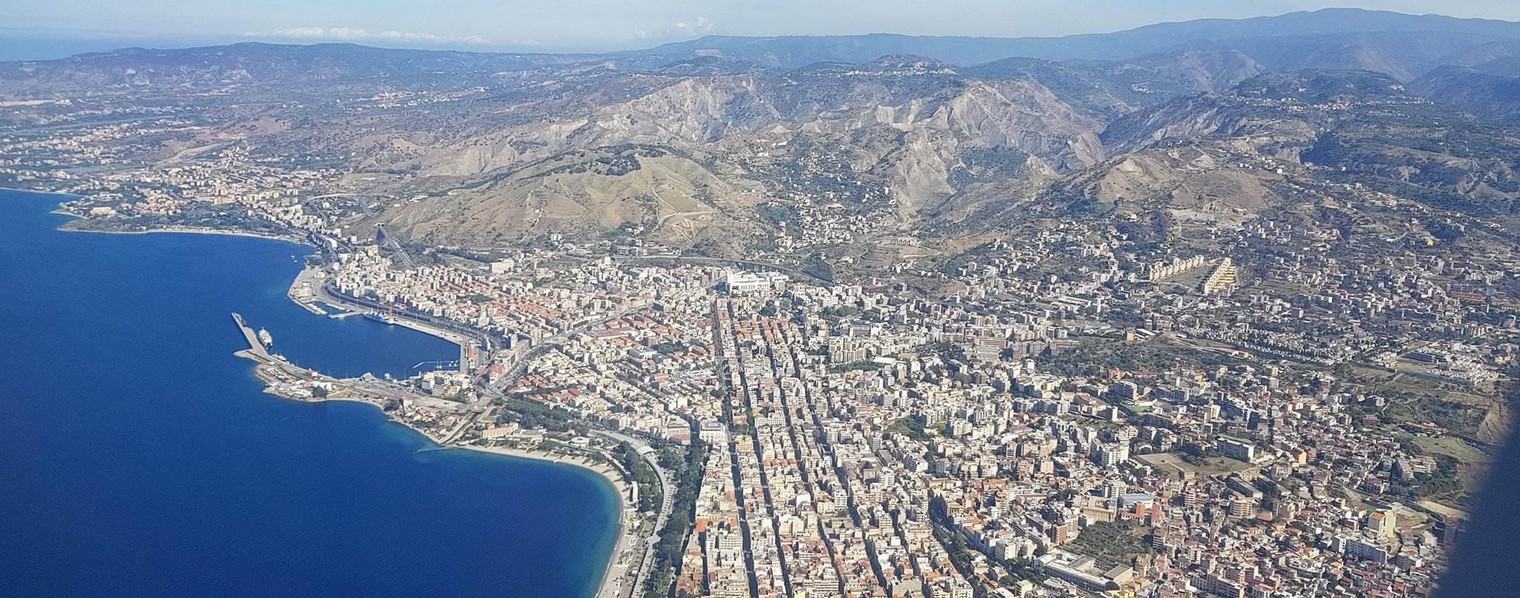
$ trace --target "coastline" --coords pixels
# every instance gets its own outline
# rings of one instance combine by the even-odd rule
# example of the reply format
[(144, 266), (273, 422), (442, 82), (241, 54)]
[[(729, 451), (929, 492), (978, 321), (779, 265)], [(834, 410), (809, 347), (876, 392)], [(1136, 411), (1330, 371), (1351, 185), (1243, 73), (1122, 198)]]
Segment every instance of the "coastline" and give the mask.
[[(620, 554), (637, 540), (631, 533), (627, 522), (624, 498), (627, 494), (625, 481), (607, 470), (567, 457), (540, 450), (460, 444), (446, 442), (419, 428), (393, 417), (373, 402), (359, 398), (339, 397), (314, 398), (307, 400), (285, 397), (269, 391), (267, 385), (265, 392), (280, 399), (312, 404), (331, 402), (343, 402), (367, 405), (380, 411), (389, 422), (402, 426), (428, 440), (433, 446), (425, 450), (462, 450), (487, 454), (497, 457), (541, 461), (588, 471), (606, 481), (617, 495), (616, 532), (611, 550), (602, 569), (593, 598), (609, 598), (620, 594), (611, 593), (613, 577), (612, 573)], [(255, 358), (244, 351), (238, 351), (236, 355), (258, 362)]]
[[(632, 536), (626, 517), (625, 482), (614, 473), (574, 459), (539, 450), (479, 446), (453, 443), (450, 438), (439, 438), (385, 412), (382, 406), (370, 400), (350, 397), (329, 397), (306, 399), (283, 396), (273, 391), (270, 382), (261, 372), (262, 368), (275, 365), (243, 349), (233, 354), (254, 362), (254, 374), (265, 386), (265, 393), (282, 399), (316, 404), (328, 401), (362, 403), (380, 410), (387, 420), (401, 425), (428, 440), (435, 450), (456, 449), (486, 453), (501, 457), (544, 461), (586, 470), (607, 481), (616, 495), (616, 536), (592, 595), (597, 598), (619, 595), (610, 592), (614, 578), (612, 573), (621, 553), (638, 540)], [(105, 230), (60, 226), (55, 229), (63, 232), (129, 235), (170, 234), (203, 234), (262, 239), (316, 248), (302, 238), (213, 228), (168, 226), (142, 230)], [(458, 335), (399, 317), (394, 324), (461, 346), (466, 342)], [(4, 190), (69, 197), (78, 197), (72, 194), (21, 189), (0, 188)], [(58, 208), (49, 211), (78, 221), (84, 217)], [(311, 268), (304, 267), (291, 284), (293, 288)], [(305, 303), (287, 294), (289, 300), (306, 309)], [(337, 308), (351, 309), (350, 305), (334, 304)], [(465, 423), (455, 430), (463, 430)], [(300, 367), (284, 362), (289, 367)], [(318, 377), (327, 377), (317, 372)]]
[(626, 517), (627, 510), (624, 506), (624, 498), (627, 494), (624, 481), (616, 478), (604, 469), (538, 451), (500, 447), (490, 447), (467, 445), (453, 445), (440, 447), (444, 449), (456, 449), (481, 452), (503, 457), (542, 461), (582, 468), (596, 473), (609, 483), (618, 495), (617, 526), (618, 530), (610, 553), (603, 568), (594, 597), (601, 598), (618, 595), (609, 593), (609, 585), (613, 578), (612, 572), (620, 554), (637, 539), (631, 535)]
[(121, 231), (73, 228), (61, 228), (61, 232), (72, 232), (123, 235), (177, 234), (198, 234), (230, 236), (271, 240), (289, 242), (294, 243), (289, 238), (272, 235), (245, 232), (227, 231), (216, 229), (195, 229), (163, 228), (138, 231)]
[[(171, 225), (141, 230), (106, 230), (98, 229), (58, 227), (57, 230), (64, 232), (122, 235), (177, 234), (193, 234), (216, 235), (260, 239), (283, 242), (315, 249), (320, 249), (306, 240), (298, 237), (203, 227), (180, 227)], [(465, 348), (469, 341), (456, 334), (405, 317), (398, 317), (392, 325), (401, 326)], [(304, 266), (287, 288), (287, 296), (296, 304), (310, 311), (312, 307), (291, 295), (294, 287), (303, 281), (312, 268)], [(340, 298), (321, 296), (318, 300), (354, 313), (362, 313), (362, 309), (346, 303)], [(85, 219), (84, 217), (56, 207), (50, 213), (66, 216), (76, 221)], [(32, 193), (55, 195), (63, 197), (78, 197), (70, 194), (5, 188), (0, 186), (0, 190), (11, 190)]]
[[(169, 225), (141, 230), (106, 230), (58, 227), (57, 230), (65, 232), (81, 232), (107, 234), (136, 235), (161, 233), (184, 234), (207, 234), (246, 237), (281, 241), (294, 244), (312, 246), (301, 239), (277, 235), (203, 227), (186, 227)], [(14, 187), (0, 186), (0, 191), (9, 191), (29, 194), (57, 196), (61, 198), (82, 198), (83, 196), (65, 192)], [(85, 216), (64, 210), (61, 203), (48, 212), (50, 213), (66, 216), (74, 220), (86, 220)]]
[(77, 198), (82, 196), (70, 193), (55, 191), (42, 190), (13, 187), (0, 186), (0, 191), (6, 191), (42, 195), (52, 195)]
[[(263, 370), (267, 367), (292, 368), (318, 379), (331, 377), (295, 365), (277, 356), (271, 359), (259, 356), (249, 349), (241, 349), (233, 354), (254, 362), (254, 374), (265, 386), (264, 392), (280, 399), (315, 404), (332, 401), (364, 404), (381, 411), (388, 421), (402, 426), (428, 440), (434, 450), (467, 450), (503, 457), (542, 461), (583, 469), (597, 475), (608, 483), (616, 496), (616, 532), (611, 550), (603, 565), (593, 598), (611, 598), (624, 595), (622, 590), (627, 589), (636, 592), (636, 588), (613, 587), (614, 571), (624, 551), (636, 545), (637, 539), (628, 525), (625, 499), (627, 492), (626, 481), (606, 468), (592, 465), (575, 458), (567, 457), (540, 450), (484, 446), (456, 443), (453, 438), (472, 421), (462, 422), (447, 438), (441, 438), (395, 417), (374, 401), (355, 397), (337, 396), (302, 398), (284, 396), (272, 390), (274, 379)], [(433, 332), (430, 326), (420, 325), (405, 327), (457, 344), (461, 342), (441, 331)], [(287, 299), (299, 305), (306, 306), (287, 293)], [(310, 270), (304, 267), (296, 280)], [(398, 319), (397, 326), (409, 320)], [(334, 306), (348, 309), (346, 305), (339, 304)]]
[[(67, 232), (124, 235), (177, 234), (195, 234), (216, 235), (262, 239), (309, 246), (310, 245), (285, 236), (210, 228), (186, 227), (163, 227), (141, 230), (110, 230), (58, 227), (58, 231)], [(55, 210), (51, 213), (63, 215), (78, 219), (83, 217), (61, 210)]]
[[(398, 315), (386, 324), (405, 328), (440, 339), (458, 346), (462, 349), (472, 344), (472, 340), (460, 334), (432, 326), (403, 315)], [(314, 296), (315, 301), (340, 309), (349, 314), (361, 314), (367, 311), (363, 306), (357, 306), (339, 297), (333, 296), (323, 291)], [(292, 301), (310, 310), (312, 306), (294, 297), (296, 286), (304, 282), (309, 273), (315, 270), (310, 267), (305, 267), (292, 282), (287, 294)]]
[[(0, 202), (8, 304), (0, 327), (19, 361), (5, 402), (18, 415), (2, 428), (16, 459), (0, 468), (0, 478), (37, 481), (8, 487), (10, 509), (39, 515), (12, 520), (26, 537), (74, 539), (42, 553), (17, 543), (4, 555), (7, 595), (76, 595), (107, 587), (115, 595), (155, 596), (175, 587), (192, 594), (239, 594), (249, 587), (306, 588), (313, 595), (427, 595), (443, 591), (477, 595), (530, 594), (590, 598), (614, 537), (607, 487), (581, 471), (461, 453), (430, 455), (413, 453), (434, 446), (361, 406), (303, 406), (265, 396), (248, 363), (229, 354), (244, 347), (226, 314), (239, 310), (257, 327), (291, 331), (285, 353), (299, 363), (335, 373), (402, 372), (420, 357), (452, 354), (452, 347), (425, 337), (369, 325), (344, 326), (296, 311), (278, 294), (298, 266), (289, 259), (296, 249), (283, 244), (187, 237), (92, 237), (58, 234), (64, 218), (48, 213), (58, 197), (8, 194)], [(229, 537), (246, 558), (226, 558)], [(111, 375), (69, 374), (85, 366)], [(450, 427), (416, 421), (437, 434)]]
[[(193, 234), (216, 235), (259, 239), (282, 242), (316, 249), (316, 246), (301, 239), (285, 236), (220, 229), (196, 227), (174, 227), (170, 226), (136, 231), (125, 231), (59, 227), (57, 230), (64, 232), (123, 235), (178, 234)], [(470, 342), (458, 334), (447, 331), (404, 317), (397, 317), (392, 325), (403, 327), (456, 345), (463, 348)], [(304, 266), (287, 288), (287, 295), (295, 303), (311, 312), (310, 306), (289, 294), (303, 279), (312, 268)], [(319, 297), (320, 301), (346, 310), (353, 313), (363, 313), (360, 309), (333, 297)], [(78, 220), (81, 216), (56, 208), (49, 213), (63, 215)]]

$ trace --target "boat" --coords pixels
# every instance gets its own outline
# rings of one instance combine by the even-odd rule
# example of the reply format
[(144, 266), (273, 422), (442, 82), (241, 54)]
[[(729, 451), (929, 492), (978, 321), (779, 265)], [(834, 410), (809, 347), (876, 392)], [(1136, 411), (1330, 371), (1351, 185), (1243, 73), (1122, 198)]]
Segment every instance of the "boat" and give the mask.
[(364, 316), (369, 319), (394, 326), (397, 322), (396, 318), (388, 314), (383, 314), (376, 312), (366, 312)]
[(261, 328), (258, 332), (258, 339), (265, 347), (272, 346), (272, 337), (270, 333), (265, 329)]

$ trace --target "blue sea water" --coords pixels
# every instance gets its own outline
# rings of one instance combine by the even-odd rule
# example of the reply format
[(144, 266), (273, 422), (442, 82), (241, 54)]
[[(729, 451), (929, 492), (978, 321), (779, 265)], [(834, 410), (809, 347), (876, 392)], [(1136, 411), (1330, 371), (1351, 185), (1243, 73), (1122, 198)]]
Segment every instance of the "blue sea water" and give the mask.
[(307, 248), (269, 240), (190, 234), (108, 235), (56, 231), (65, 218), (49, 213), (60, 197), (0, 190), (0, 596), (591, 596), (615, 541), (618, 496), (599, 476), (566, 466), (455, 450), (427, 451), (431, 443), (364, 404), (303, 404), (263, 394), (249, 362), (231, 355), (244, 343), (228, 316), (234, 310), (272, 333), (277, 351), (304, 366), (339, 375), (405, 373), (418, 361), (455, 358), (453, 344), (362, 318), (330, 319), (306, 312), (284, 296)]

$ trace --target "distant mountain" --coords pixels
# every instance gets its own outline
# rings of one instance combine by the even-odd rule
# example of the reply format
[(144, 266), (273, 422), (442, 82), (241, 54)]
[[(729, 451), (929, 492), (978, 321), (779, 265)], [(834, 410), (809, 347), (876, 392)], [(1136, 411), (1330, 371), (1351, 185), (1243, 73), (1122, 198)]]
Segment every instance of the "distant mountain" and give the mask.
[(128, 48), (114, 51), (82, 54), (59, 60), (0, 62), (0, 94), (7, 87), (41, 90), (106, 92), (125, 89), (150, 90), (156, 88), (204, 88), (248, 84), (275, 84), (283, 86), (305, 83), (333, 83), (423, 77), (457, 80), (500, 72), (585, 59), (574, 55), (511, 54), (389, 49), (339, 43), (300, 46), (251, 42), (230, 45), (174, 49)]
[[(1242, 222), (1302, 200), (1307, 190), (1357, 182), (1449, 209), (1510, 213), (1520, 202), (1520, 169), (1508, 125), (1520, 119), (1520, 24), (1355, 10), (1329, 10), (1264, 18), (1163, 24), (1110, 34), (1032, 40), (881, 35), (795, 38), (710, 38), (633, 52), (593, 55), (509, 54), (379, 49), (346, 44), (280, 45), (253, 43), (175, 50), (130, 49), (55, 60), (0, 63), (0, 99), (69, 98), (104, 106), (163, 103), (199, 127), (194, 137), (136, 140), (144, 164), (187, 155), (209, 143), (237, 144), (259, 158), (348, 172), (343, 189), (414, 199), (381, 207), (361, 227), (384, 221), (401, 238), (434, 244), (486, 247), (515, 245), (557, 234), (585, 239), (632, 235), (671, 249), (733, 256), (785, 246), (827, 247), (835, 256), (882, 263), (923, 250), (903, 236), (943, 240), (1027, 220), (1032, 210), (1170, 218), (1194, 226)], [(798, 230), (824, 213), (853, 222), (850, 234)]]
[(1503, 57), (1520, 55), (1520, 40), (1438, 31), (1409, 31), (1405, 32), (1364, 32), (1316, 36), (1256, 37), (1228, 40), (1216, 43), (1250, 56), (1261, 63), (1266, 70), (1289, 72), (1308, 69), (1364, 70), (1386, 74), (1403, 81), (1412, 80), (1440, 66), (1453, 65), (1463, 66)]
[(1011, 58), (962, 69), (963, 74), (988, 79), (1033, 79), (1049, 87), (1063, 100), (1105, 116), (1114, 117), (1185, 94), (1225, 91), (1242, 81), (1263, 74), (1266, 70), (1253, 59), (1237, 51), (1224, 49), (1192, 49), (1152, 55), (1129, 61), (1051, 60), (1024, 58)]
[[(1013, 57), (1052, 60), (1094, 60), (1119, 61), (1188, 48), (1209, 47), (1239, 50), (1274, 68), (1304, 68), (1307, 61), (1321, 56), (1344, 61), (1336, 67), (1349, 67), (1352, 61), (1399, 77), (1418, 76), (1445, 58), (1494, 43), (1511, 53), (1520, 41), (1520, 23), (1351, 9), (1329, 9), (1239, 20), (1209, 19), (1152, 25), (1114, 33), (1045, 38), (938, 37), (879, 34), (852, 36), (766, 37), (709, 37), (628, 53), (633, 55), (686, 56), (707, 55), (777, 67), (797, 67), (816, 62), (863, 62), (888, 54), (922, 55), (964, 67)], [(1413, 35), (1419, 38), (1411, 44), (1399, 44)]]
[[(559, 65), (584, 64), (588, 67), (692, 75), (775, 69), (792, 70), (822, 63), (866, 64), (885, 56), (918, 56), (947, 64), (982, 77), (1019, 74), (1067, 81), (1068, 92), (1092, 96), (1089, 100), (1127, 110), (1179, 92), (1213, 91), (1262, 72), (1313, 69), (1353, 69), (1375, 71), (1409, 82), (1441, 66), (1473, 67), (1520, 57), (1520, 23), (1349, 9), (1330, 9), (1240, 20), (1210, 19), (1153, 25), (1121, 32), (1049, 38), (940, 37), (881, 34), (850, 36), (776, 37), (712, 37), (613, 54), (513, 54), (371, 48), (350, 44), (285, 45), (258, 43), (166, 50), (135, 48), (79, 55), (61, 60), (0, 63), (0, 95), (10, 88), (65, 92), (182, 87), (205, 88), (256, 82), (374, 84), (387, 79), (406, 86), (453, 85), (498, 74)], [(1061, 92), (1062, 82), (1050, 80), (1051, 87)]]
[[(1066, 172), (1038, 192), (1032, 201), (986, 201), (974, 207), (966, 226), (1013, 229), (1044, 216), (1067, 218), (1113, 217), (1134, 243), (1145, 244), (1168, 238), (1174, 243), (1208, 242), (1208, 231), (1220, 225), (1232, 227), (1257, 218), (1298, 218), (1316, 204), (1356, 187), (1418, 202), (1427, 208), (1507, 220), (1520, 209), (1520, 148), (1512, 129), (1465, 120), (1448, 107), (1407, 93), (1402, 84), (1388, 76), (1360, 71), (1311, 71), (1293, 74), (1266, 74), (1219, 93), (1184, 96), (1129, 114), (1109, 124), (1101, 135), (1107, 159), (1089, 167)], [(1399, 226), (1398, 216), (1376, 213), (1375, 206), (1357, 206), (1373, 213), (1359, 222), (1363, 227)]]
[(1514, 55), (1499, 57), (1483, 62), (1475, 62), (1471, 68), (1476, 71), (1490, 74), (1511, 77), (1520, 77), (1520, 56)]
[(1520, 77), (1489, 73), (1470, 68), (1454, 67), (1442, 67), (1410, 83), (1410, 89), (1435, 101), (1450, 105), (1488, 121), (1520, 125)]

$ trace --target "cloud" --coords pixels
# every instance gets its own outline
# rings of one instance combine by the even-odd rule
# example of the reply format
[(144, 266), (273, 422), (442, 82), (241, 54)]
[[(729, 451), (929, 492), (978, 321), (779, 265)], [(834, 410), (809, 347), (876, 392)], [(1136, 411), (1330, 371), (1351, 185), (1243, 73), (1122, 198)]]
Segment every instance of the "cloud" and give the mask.
[(674, 23), (669, 29), (672, 34), (683, 36), (702, 36), (712, 32), (715, 26), (713, 22), (706, 18), (698, 16), (693, 22), (689, 23), (683, 21)]
[(454, 44), (493, 45), (492, 41), (483, 37), (471, 35), (457, 36), (388, 30), (384, 31), (371, 31), (361, 28), (333, 27), (299, 27), (279, 30), (265, 34), (249, 33), (250, 37), (269, 37), (293, 39), (320, 40), (383, 41), (432, 44)]

